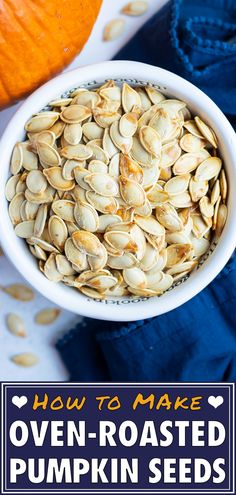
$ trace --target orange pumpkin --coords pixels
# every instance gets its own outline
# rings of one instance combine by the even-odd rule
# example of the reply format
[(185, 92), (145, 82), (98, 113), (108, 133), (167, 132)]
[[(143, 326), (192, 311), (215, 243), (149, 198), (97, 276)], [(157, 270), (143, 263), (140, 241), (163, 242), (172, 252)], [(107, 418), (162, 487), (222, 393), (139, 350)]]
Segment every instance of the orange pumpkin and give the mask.
[(0, 5), (0, 107), (4, 107), (21, 98), (64, 68), (80, 51), (88, 38), (99, 11), (102, 0), (1, 0)]

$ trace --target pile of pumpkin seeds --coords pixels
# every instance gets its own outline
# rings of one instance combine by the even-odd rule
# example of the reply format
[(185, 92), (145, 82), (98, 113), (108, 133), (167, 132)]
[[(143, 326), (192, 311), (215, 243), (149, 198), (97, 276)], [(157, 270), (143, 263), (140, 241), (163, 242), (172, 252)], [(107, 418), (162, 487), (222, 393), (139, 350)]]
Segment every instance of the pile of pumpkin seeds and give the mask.
[(17, 236), (25, 239), (33, 256), (38, 259), (39, 268), (49, 280), (64, 283), (77, 289), (88, 297), (103, 299), (108, 297), (127, 296), (149, 297), (163, 294), (178, 280), (189, 274), (198, 264), (200, 259), (208, 250), (213, 239), (221, 235), (227, 216), (227, 181), (221, 158), (217, 154), (217, 138), (213, 130), (198, 116), (193, 116), (183, 101), (167, 98), (154, 87), (131, 86), (126, 83), (119, 85), (112, 80), (95, 89), (77, 88), (67, 97), (49, 102), (48, 110), (35, 114), (25, 125), (27, 136), (26, 141), (15, 143), (11, 161), (11, 176), (6, 185), (6, 196), (9, 202), (9, 214)]

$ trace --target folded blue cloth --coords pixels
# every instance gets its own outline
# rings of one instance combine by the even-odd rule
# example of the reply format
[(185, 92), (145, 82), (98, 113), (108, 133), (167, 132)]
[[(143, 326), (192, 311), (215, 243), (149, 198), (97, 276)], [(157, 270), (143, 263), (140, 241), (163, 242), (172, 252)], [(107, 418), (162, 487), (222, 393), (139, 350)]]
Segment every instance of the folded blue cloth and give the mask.
[[(70, 381), (236, 381), (236, 318), (235, 314), (236, 292), (236, 254), (216, 279), (203, 291), (197, 296), (177, 309), (161, 316), (144, 321), (126, 324), (93, 320), (87, 318), (58, 342), (57, 347), (70, 372)], [(197, 85), (213, 99), (227, 115), (231, 122), (236, 125), (236, 2), (228, 0), (176, 0), (170, 2), (146, 24), (116, 58), (137, 60), (166, 68), (184, 77)]]
[(173, 0), (165, 5), (161, 11), (157, 13), (117, 55), (116, 59), (136, 60), (158, 66), (171, 71), (187, 79), (196, 85), (212, 98), (227, 116), (233, 125), (236, 126), (236, 0)]
[(94, 320), (87, 318), (58, 342), (57, 346), (69, 371), (71, 381), (176, 381), (236, 381), (236, 318), (235, 313), (236, 291), (236, 254), (216, 279), (203, 291), (197, 296), (177, 309), (161, 316), (144, 321), (140, 321), (132, 323), (120, 323)]

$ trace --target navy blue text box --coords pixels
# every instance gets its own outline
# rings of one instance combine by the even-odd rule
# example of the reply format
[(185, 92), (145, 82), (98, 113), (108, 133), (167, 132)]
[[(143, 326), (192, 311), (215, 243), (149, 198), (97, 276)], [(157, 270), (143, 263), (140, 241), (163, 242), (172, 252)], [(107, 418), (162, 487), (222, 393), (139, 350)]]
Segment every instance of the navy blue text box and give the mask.
[(2, 383), (2, 415), (1, 434), (2, 450), (1, 473), (1, 494), (52, 493), (111, 493), (212, 494), (235, 494), (234, 481), (235, 458), (234, 433), (234, 384), (114, 384)]

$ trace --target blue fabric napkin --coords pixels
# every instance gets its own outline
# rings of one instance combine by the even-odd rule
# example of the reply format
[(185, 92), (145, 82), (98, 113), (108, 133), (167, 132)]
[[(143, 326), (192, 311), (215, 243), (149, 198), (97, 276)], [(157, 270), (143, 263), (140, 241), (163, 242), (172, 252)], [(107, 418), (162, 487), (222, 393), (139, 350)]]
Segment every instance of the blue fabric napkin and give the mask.
[(166, 4), (162, 10), (154, 16), (122, 50), (117, 54), (116, 59), (136, 60), (158, 66), (171, 71), (187, 79), (196, 85), (212, 98), (227, 116), (233, 125), (236, 126), (236, 0), (172, 0)]
[[(234, 256), (216, 279), (200, 294), (179, 308), (166, 314), (149, 320), (126, 324), (86, 319), (57, 343), (57, 347), (70, 372), (70, 381), (231, 381), (236, 381), (236, 256)], [(176, 0), (170, 2), (142, 28), (126, 47), (117, 55), (117, 59), (133, 59), (160, 66), (185, 77), (205, 91), (223, 109), (234, 126), (236, 122), (236, 0)]]
[(216, 279), (203, 291), (197, 296), (177, 309), (161, 316), (147, 320), (130, 323), (120, 323), (94, 320), (87, 318), (58, 342), (57, 346), (65, 363), (69, 370), (71, 381), (154, 381), (236, 381), (236, 314), (235, 310), (236, 296), (236, 254)]

